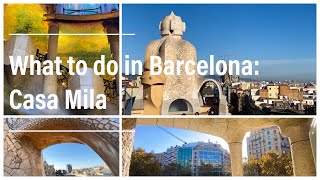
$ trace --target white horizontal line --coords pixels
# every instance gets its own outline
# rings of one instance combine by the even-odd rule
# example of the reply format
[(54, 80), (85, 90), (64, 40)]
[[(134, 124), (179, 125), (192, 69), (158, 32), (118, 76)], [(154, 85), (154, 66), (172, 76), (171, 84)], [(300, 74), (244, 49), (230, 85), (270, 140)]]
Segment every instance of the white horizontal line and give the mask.
[(197, 119), (201, 118), (206, 119), (220, 119), (224, 118), (229, 119), (241, 118), (245, 119), (245, 118), (249, 119), (268, 118), (273, 119), (278, 118), (276, 119), (285, 118), (293, 118), (291, 119), (298, 118), (296, 119), (303, 118), (316, 118), (316, 115), (163, 115), (155, 117), (154, 115), (123, 115), (120, 117), (125, 118), (129, 118), (136, 119), (134, 118), (145, 119), (164, 119), (168, 118), (181, 119), (195, 118)]
[(122, 130), (122, 132), (127, 132), (132, 133), (130, 132), (135, 132), (135, 130)]
[(4, 118), (65, 118), (69, 119), (80, 118), (89, 118), (89, 117), (90, 116), (90, 118), (108, 118), (115, 119), (119, 119), (119, 115), (20, 115), (19, 116), (15, 115), (4, 115)]
[(81, 133), (86, 133), (90, 132), (90, 133), (94, 132), (98, 132), (102, 133), (100, 132), (113, 133), (117, 133), (120, 131), (118, 130), (9, 130), (10, 133), (22, 133), (26, 132), (33, 133), (43, 133), (48, 132), (50, 133), (55, 132), (64, 133), (68, 132)]
[(125, 33), (123, 34), (10, 34), (8, 35), (21, 36), (27, 36), (25, 35), (34, 36), (48, 36), (52, 35), (55, 36), (107, 36), (105, 35), (110, 36), (121, 36), (119, 35), (126, 36), (133, 36), (136, 34), (134, 33)]

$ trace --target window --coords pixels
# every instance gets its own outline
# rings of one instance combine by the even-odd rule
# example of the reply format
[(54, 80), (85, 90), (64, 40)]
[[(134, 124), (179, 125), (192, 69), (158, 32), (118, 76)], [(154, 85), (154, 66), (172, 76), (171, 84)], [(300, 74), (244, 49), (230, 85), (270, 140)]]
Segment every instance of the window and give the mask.
[(270, 145), (268, 149), (269, 149), (269, 151), (272, 149)]
[(268, 141), (268, 145), (271, 145), (271, 141)]
[(278, 149), (278, 146), (275, 146), (275, 150), (278, 151), (279, 147)]
[(271, 140), (271, 139), (269, 135), (267, 139), (270, 140)]
[(273, 133), (276, 134), (276, 130), (273, 130)]
[(267, 131), (267, 135), (270, 135), (270, 131)]

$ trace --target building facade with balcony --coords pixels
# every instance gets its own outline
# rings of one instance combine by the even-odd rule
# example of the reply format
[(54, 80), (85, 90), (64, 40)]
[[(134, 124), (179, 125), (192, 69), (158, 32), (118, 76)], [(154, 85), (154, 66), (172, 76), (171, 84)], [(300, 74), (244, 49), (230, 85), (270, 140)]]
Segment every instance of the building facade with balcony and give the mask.
[(270, 151), (274, 151), (280, 155), (286, 155), (290, 153), (290, 143), (288, 138), (281, 135), (279, 128), (276, 126), (271, 126), (273, 127), (269, 127), (260, 129), (253, 131), (250, 132), (250, 136), (247, 139), (247, 147), (248, 157), (250, 157), (261, 158), (266, 152)]

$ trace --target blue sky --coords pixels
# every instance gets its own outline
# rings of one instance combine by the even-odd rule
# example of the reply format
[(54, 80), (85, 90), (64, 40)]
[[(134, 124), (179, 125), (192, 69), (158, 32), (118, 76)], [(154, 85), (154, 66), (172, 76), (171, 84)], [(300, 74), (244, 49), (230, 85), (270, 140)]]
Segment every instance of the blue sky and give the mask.
[[(172, 146), (179, 145), (180, 147), (184, 143), (174, 137), (163, 130), (156, 126), (137, 126), (135, 131), (134, 148), (142, 147), (148, 152), (154, 151), (156, 153), (163, 152)], [(229, 151), (228, 145), (222, 138), (206, 134), (193, 131), (180, 129), (168, 128), (162, 127), (166, 130), (188, 143), (196, 142), (200, 141), (207, 142), (210, 140), (210, 142), (221, 144), (223, 148)], [(245, 136), (243, 143), (243, 157), (247, 157), (246, 138), (249, 134), (248, 132)]]
[(43, 154), (44, 160), (46, 160), (50, 166), (54, 163), (55, 169), (66, 169), (66, 164), (71, 164), (73, 168), (73, 169), (84, 168), (92, 167), (105, 164), (103, 160), (101, 159), (99, 155), (88, 146), (83, 144), (73, 143), (60, 143), (62, 144), (58, 144), (50, 146), (43, 150)]
[(245, 4), (241, 5), (197, 5), (193, 4), (185, 5), (138, 5), (123, 5), (123, 33), (135, 33), (135, 36), (123, 36), (123, 55), (129, 54), (131, 59), (139, 59), (143, 60), (146, 46), (150, 41), (162, 38), (159, 31), (159, 22), (172, 11), (186, 22), (186, 31), (183, 37), (190, 42), (196, 47), (197, 51), (198, 60), (202, 59), (209, 60), (209, 55), (214, 54), (217, 60), (226, 55), (227, 59), (235, 59), (242, 60), (247, 59), (260, 61), (259, 70), (259, 76), (246, 77), (261, 80), (283, 80), (290, 79), (302, 81), (314, 81), (316, 78), (316, 5), (249, 5)]
[[(58, 144), (50, 146), (43, 150), (43, 154), (44, 158), (48, 163), (50, 165), (54, 164), (56, 170), (57, 169), (66, 169), (66, 164), (71, 164), (73, 167), (73, 169), (85, 168), (92, 167), (105, 164), (98, 154), (88, 146), (84, 144), (72, 143), (60, 143), (62, 144)], [(110, 118), (113, 120), (117, 122), (119, 122), (119, 118)]]

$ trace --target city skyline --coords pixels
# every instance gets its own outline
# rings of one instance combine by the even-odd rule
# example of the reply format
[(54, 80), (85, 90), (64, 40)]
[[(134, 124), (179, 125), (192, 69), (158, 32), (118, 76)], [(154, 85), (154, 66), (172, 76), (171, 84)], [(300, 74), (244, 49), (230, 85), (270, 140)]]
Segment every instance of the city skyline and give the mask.
[(44, 159), (42, 160), (46, 161), (50, 165), (54, 165), (54, 166), (56, 170), (63, 169), (65, 170), (67, 164), (71, 164), (73, 169), (77, 169), (88, 168), (105, 164), (103, 160), (100, 158), (98, 154), (88, 146), (84, 144), (72, 143), (60, 143), (62, 144), (58, 144), (48, 147), (43, 150), (43, 155)]
[[(214, 54), (217, 58), (236, 59), (241, 61), (246, 59), (255, 60), (259, 60), (259, 76), (246, 76), (246, 78), (257, 80), (275, 81), (294, 80), (304, 82), (315, 81), (316, 77), (316, 36), (315, 5), (159, 5), (155, 6), (149, 5), (141, 5), (137, 6), (127, 5), (123, 5), (123, 33), (135, 33), (135, 36), (123, 36), (123, 55), (129, 54), (131, 59), (139, 59), (143, 60), (146, 46), (152, 40), (160, 38), (160, 32), (158, 28), (159, 23), (163, 17), (169, 15), (172, 10), (186, 22), (186, 31), (182, 37), (195, 45), (197, 52), (198, 60), (204, 59), (208, 60), (210, 54)], [(137, 20), (145, 19), (144, 23), (137, 26)], [(197, 12), (191, 16), (189, 12)], [(207, 23), (209, 18), (213, 23)]]

